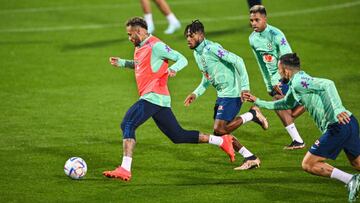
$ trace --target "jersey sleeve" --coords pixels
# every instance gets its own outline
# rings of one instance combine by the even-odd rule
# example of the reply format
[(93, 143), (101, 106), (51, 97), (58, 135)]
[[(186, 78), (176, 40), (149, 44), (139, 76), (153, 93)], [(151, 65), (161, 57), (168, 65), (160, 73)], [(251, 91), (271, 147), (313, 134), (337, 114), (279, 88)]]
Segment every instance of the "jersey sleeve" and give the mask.
[(328, 101), (333, 108), (334, 110), (334, 114), (337, 115), (345, 110), (342, 104), (342, 102), (337, 90), (334, 82), (330, 80), (321, 78), (310, 78), (312, 79), (302, 80), (298, 80), (294, 86), (294, 88), (297, 92), (308, 93), (325, 92), (326, 97), (324, 100), (324, 102)]
[(250, 90), (249, 80), (248, 75), (243, 59), (235, 54), (224, 49), (224, 48), (219, 45), (214, 45), (210, 47), (210, 50), (213, 55), (221, 60), (233, 65), (233, 66), (240, 77), (240, 87), (239, 87), (241, 91), (248, 90)]
[(119, 59), (118, 62), (118, 66), (126, 68), (134, 69), (135, 65), (134, 62), (134, 60)]
[(188, 63), (187, 59), (181, 54), (177, 51), (170, 48), (169, 46), (162, 42), (159, 42), (154, 45), (153, 50), (160, 59), (167, 60), (165, 59), (170, 60), (176, 62), (168, 68), (177, 72), (184, 68)]
[(260, 106), (258, 107), (268, 109), (275, 110), (283, 110), (292, 109), (297, 106), (297, 101), (292, 91), (289, 90), (285, 97), (279, 100), (273, 101), (264, 101), (258, 98), (255, 102), (255, 105)]
[(280, 31), (279, 31), (275, 37), (275, 42), (277, 46), (278, 50), (277, 49), (278, 53), (279, 57), (280, 57), (285, 54), (292, 53), (292, 50), (284, 34)]
[(207, 88), (210, 84), (210, 83), (203, 74), (201, 82), (199, 85), (193, 92), (196, 96), (197, 97), (201, 96), (206, 90)]

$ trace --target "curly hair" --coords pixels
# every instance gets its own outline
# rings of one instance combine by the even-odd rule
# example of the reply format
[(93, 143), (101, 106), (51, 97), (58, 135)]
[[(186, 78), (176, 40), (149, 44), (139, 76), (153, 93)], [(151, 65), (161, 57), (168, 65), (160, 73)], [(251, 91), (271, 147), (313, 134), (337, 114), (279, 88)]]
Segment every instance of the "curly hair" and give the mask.
[(143, 18), (139, 17), (134, 17), (130, 19), (126, 22), (126, 26), (132, 26), (130, 27), (138, 26), (143, 28), (147, 30), (148, 26), (147, 28), (147, 24), (146, 22)]
[(192, 23), (187, 25), (184, 31), (184, 36), (187, 36), (188, 33), (192, 34), (197, 32), (202, 33), (204, 33), (205, 32), (203, 24), (198, 20), (194, 20), (193, 22), (192, 20)]

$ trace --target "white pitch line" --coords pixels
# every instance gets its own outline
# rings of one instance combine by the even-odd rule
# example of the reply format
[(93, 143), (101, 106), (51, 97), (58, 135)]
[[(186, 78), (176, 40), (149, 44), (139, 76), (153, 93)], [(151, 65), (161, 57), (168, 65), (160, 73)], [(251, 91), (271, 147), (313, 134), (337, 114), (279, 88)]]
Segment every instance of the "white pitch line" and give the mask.
[[(46, 27), (32, 28), (24, 28), (4, 29), (0, 29), (0, 33), (14, 33), (37, 32), (52, 32), (57, 31), (80, 30), (100, 29), (107, 28), (112, 28), (121, 26), (121, 23), (116, 23), (112, 24), (95, 24), (91, 25), (71, 26)], [(274, 13), (271, 14), (270, 17), (279, 17), (297, 15), (313, 13), (334, 10), (341, 9), (360, 5), (360, 1), (356, 1), (352, 2), (349, 2), (341, 4), (313, 8), (301, 10), (289, 11)], [(248, 15), (241, 15), (239, 16), (231, 16), (215, 18), (201, 18), (201, 22), (214, 22), (228, 20), (226, 21), (241, 20), (248, 19)], [(185, 23), (191, 22), (194, 19), (183, 19), (182, 22)], [(157, 24), (166, 24), (168, 21), (158, 21)]]

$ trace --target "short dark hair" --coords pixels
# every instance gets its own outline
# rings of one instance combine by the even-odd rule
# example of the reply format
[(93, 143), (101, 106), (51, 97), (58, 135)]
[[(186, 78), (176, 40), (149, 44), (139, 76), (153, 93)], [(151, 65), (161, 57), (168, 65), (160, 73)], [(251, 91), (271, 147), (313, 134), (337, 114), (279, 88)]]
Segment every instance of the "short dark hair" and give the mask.
[(205, 34), (203, 33), (205, 32), (203, 24), (198, 20), (194, 20), (193, 22), (192, 20), (192, 23), (187, 25), (184, 31), (184, 36), (187, 36), (187, 33), (190, 32), (190, 34), (196, 33), (197, 32)]
[(141, 27), (147, 30), (148, 26), (147, 28), (147, 24), (146, 22), (143, 18), (139, 17), (132, 17), (134, 18), (130, 18), (126, 23), (127, 28), (129, 26), (133, 27), (136, 26), (137, 26)]
[(300, 59), (297, 55), (296, 53), (290, 53), (286, 54), (280, 57), (280, 63), (281, 63), (291, 68), (298, 68), (296, 69), (300, 68)]
[(250, 8), (250, 14), (260, 13), (261, 14), (266, 16), (267, 15), (265, 7), (262, 5), (254, 5), (254, 6)]

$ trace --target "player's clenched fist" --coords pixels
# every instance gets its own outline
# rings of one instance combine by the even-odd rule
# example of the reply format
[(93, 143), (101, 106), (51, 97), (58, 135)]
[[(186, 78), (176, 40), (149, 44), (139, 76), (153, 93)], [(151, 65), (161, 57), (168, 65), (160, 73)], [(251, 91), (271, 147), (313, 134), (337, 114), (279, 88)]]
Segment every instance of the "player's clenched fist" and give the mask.
[(120, 59), (121, 58), (115, 57), (110, 57), (109, 60), (110, 64), (116, 67), (120, 66), (118, 64), (118, 63)]

